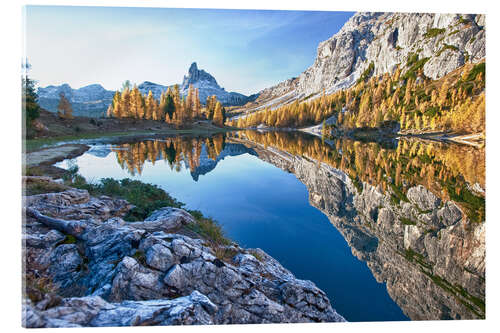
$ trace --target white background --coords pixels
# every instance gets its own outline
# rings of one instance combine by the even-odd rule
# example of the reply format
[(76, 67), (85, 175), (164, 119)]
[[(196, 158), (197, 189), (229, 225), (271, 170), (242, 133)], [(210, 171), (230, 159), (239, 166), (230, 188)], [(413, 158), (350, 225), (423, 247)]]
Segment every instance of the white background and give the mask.
[[(0, 246), (0, 330), (7, 332), (21, 329), (21, 155), (21, 115), (20, 108), (21, 94), (20, 67), (23, 43), (22, 32), (22, 4), (157, 7), (260, 9), (319, 10), (342, 11), (426, 12), (447, 13), (486, 13), (487, 59), (487, 172), (487, 220), (486, 321), (438, 321), (372, 323), (235, 325), (191, 327), (109, 328), (94, 328), (95, 332), (137, 332), (141, 331), (156, 332), (235, 332), (275, 331), (280, 332), (355, 332), (359, 331), (382, 332), (416, 332), (451, 331), (460, 332), (499, 331), (498, 286), (500, 282), (498, 274), (499, 235), (499, 208), (500, 195), (498, 188), (499, 182), (500, 130), (498, 97), (500, 93), (499, 80), (499, 29), (500, 15), (494, 1), (480, 0), (414, 0), (408, 3), (401, 0), (359, 0), (353, 1), (287, 0), (269, 0), (237, 1), (211, 0), (207, 1), (151, 0), (49, 1), (3, 0), (0, 12), (1, 35), (0, 44), (0, 115), (1, 145), (3, 149), (0, 178)], [(49, 329), (42, 332), (62, 332), (67, 329)]]

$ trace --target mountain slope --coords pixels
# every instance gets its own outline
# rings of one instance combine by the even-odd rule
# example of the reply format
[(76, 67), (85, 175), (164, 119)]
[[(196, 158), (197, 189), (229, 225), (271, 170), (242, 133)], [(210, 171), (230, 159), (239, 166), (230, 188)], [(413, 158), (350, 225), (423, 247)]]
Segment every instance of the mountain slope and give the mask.
[[(105, 115), (106, 110), (110, 104), (115, 92), (105, 89), (99, 84), (94, 84), (77, 89), (72, 89), (67, 83), (59, 86), (50, 86), (43, 88), (38, 88), (39, 102), (40, 106), (52, 112), (56, 112), (60, 97), (60, 93), (64, 93), (72, 105), (75, 116), (99, 117)], [(203, 70), (198, 69), (196, 62), (193, 62), (190, 67), (187, 75), (184, 76), (183, 81), (179, 86), (181, 96), (186, 96), (190, 84), (199, 89), (200, 102), (204, 103), (208, 96), (216, 95), (218, 100), (224, 105), (242, 105), (255, 99), (257, 95), (248, 96), (235, 92), (227, 92), (224, 88), (220, 87), (215, 78), (210, 74)], [(166, 86), (147, 81), (137, 85), (141, 93), (146, 95), (151, 90), (155, 98), (159, 99), (162, 92), (173, 86)]]
[(246, 107), (247, 111), (254, 111), (267, 107), (271, 108), (298, 100), (319, 96), (322, 92), (331, 93), (340, 89), (352, 86), (364, 73), (377, 75), (394, 71), (398, 64), (404, 72), (407, 68), (406, 64), (411, 57), (418, 55), (419, 59), (427, 59), (423, 68), (424, 73), (428, 78), (437, 79), (468, 62), (476, 62), (485, 57), (485, 15), (433, 14), (403, 13), (357, 13), (343, 26), (340, 31), (327, 40), (319, 44), (316, 58), (313, 64), (296, 78), (290, 79), (279, 84), (261, 91), (256, 101)]

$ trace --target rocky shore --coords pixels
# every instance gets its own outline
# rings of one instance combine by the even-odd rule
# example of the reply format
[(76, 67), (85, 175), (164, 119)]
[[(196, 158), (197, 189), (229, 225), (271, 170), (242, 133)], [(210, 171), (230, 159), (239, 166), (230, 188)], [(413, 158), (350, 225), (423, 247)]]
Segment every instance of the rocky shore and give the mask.
[(233, 243), (227, 245), (215, 244), (201, 237), (188, 227), (198, 221), (186, 211), (178, 208), (166, 207), (156, 211), (142, 222), (126, 222), (121, 218), (133, 207), (126, 201), (105, 196), (93, 197), (85, 190), (69, 188), (61, 192), (24, 196), (23, 253), (24, 296), (23, 301), (23, 326), (28, 327), (63, 327), (202, 324), (316, 322), (338, 322), (346, 320), (333, 309), (327, 296), (310, 281), (300, 280), (260, 249), (244, 249)]

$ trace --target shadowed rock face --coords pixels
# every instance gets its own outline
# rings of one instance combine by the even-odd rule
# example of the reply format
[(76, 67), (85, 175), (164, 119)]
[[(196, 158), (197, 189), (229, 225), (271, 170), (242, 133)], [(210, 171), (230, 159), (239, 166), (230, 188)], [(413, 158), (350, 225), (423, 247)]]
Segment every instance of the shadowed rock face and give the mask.
[[(164, 208), (154, 212), (144, 221), (131, 223), (120, 219), (131, 206), (124, 200), (113, 200), (107, 197), (93, 198), (84, 190), (69, 189), (63, 192), (30, 196), (25, 199), (28, 214), (23, 229), (26, 288), (28, 296), (23, 303), (23, 324), (28, 327), (128, 326), (135, 325), (221, 324), (234, 323), (337, 322), (345, 319), (331, 308), (329, 298), (310, 281), (300, 280), (260, 249), (244, 249), (233, 243), (229, 245), (214, 245), (206, 240), (184, 235), (182, 227), (196, 222), (187, 211), (175, 208)], [(45, 293), (33, 286), (33, 282), (51, 281), (43, 288), (53, 291)]]
[(259, 158), (295, 175), (308, 188), (310, 203), (324, 213), (336, 229), (343, 235), (355, 256), (366, 263), (377, 281), (386, 283), (389, 294), (408, 317), (414, 320), (461, 319), (484, 318), (485, 282), (485, 232), (484, 223), (472, 223), (453, 201), (443, 202), (423, 186), (419, 185), (409, 188), (406, 200), (397, 204), (392, 201), (390, 192), (365, 183), (356, 186), (347, 174), (326, 164), (276, 149), (267, 149), (255, 142), (238, 139), (232, 139), (256, 151)]

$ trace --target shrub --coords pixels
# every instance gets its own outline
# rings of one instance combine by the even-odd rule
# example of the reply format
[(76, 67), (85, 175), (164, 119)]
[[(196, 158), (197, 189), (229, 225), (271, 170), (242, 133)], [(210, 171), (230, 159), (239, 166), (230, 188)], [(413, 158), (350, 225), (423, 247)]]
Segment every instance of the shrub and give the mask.
[(361, 75), (357, 82), (358, 83), (366, 81), (373, 73), (374, 69), (374, 64), (372, 61), (369, 65)]
[(424, 36), (427, 38), (432, 38), (437, 36), (445, 32), (446, 29), (442, 28), (429, 28), (425, 34)]
[(219, 260), (227, 262), (230, 262), (234, 256), (238, 254), (238, 251), (233, 248), (230, 248), (222, 246), (216, 246), (214, 250), (215, 254), (215, 255)]
[(225, 235), (219, 223), (214, 220), (210, 218), (200, 218), (196, 224), (188, 224), (187, 228), (203, 237), (215, 245), (230, 245), (231, 241), (225, 237)]
[(82, 176), (78, 175), (73, 177), (71, 185), (77, 188), (86, 189), (91, 195), (104, 195), (122, 198), (136, 206), (128, 212), (124, 219), (128, 221), (142, 221), (154, 211), (163, 207), (172, 207), (181, 208), (184, 204), (171, 197), (167, 192), (155, 185), (144, 183), (138, 180), (124, 179), (118, 181), (111, 178), (104, 178), (94, 184), (87, 183)]
[(437, 55), (438, 57), (446, 50), (458, 51), (458, 47), (457, 47), (453, 45), (446, 44), (436, 53), (436, 57)]
[(415, 225), (418, 224), (414, 221), (410, 219), (404, 217), (400, 217), (400, 222), (404, 225)]
[[(418, 59), (418, 55), (416, 55), (416, 59), (412, 58), (411, 61), (408, 61), (407, 64), (410, 63), (410, 67), (402, 77), (403, 80), (406, 80), (411, 77), (415, 79), (417, 71), (424, 66), (426, 62), (430, 59), (429, 57)], [(400, 90), (404, 93), (403, 89)]]
[(50, 193), (60, 192), (64, 191), (68, 189), (65, 185), (50, 181), (47, 181), (43, 179), (28, 179), (25, 184), (25, 195), (32, 195)]
[(466, 79), (464, 80), (467, 81), (474, 81), (479, 73), (482, 73), (483, 75), (483, 79), (485, 76), (485, 62), (481, 62), (483, 63), (476, 64), (471, 70), (468, 74)]

